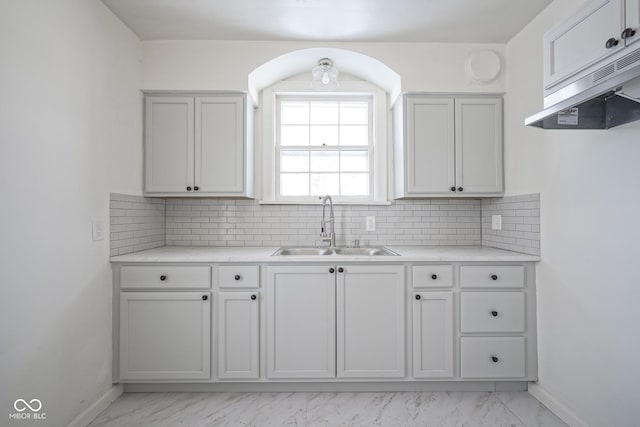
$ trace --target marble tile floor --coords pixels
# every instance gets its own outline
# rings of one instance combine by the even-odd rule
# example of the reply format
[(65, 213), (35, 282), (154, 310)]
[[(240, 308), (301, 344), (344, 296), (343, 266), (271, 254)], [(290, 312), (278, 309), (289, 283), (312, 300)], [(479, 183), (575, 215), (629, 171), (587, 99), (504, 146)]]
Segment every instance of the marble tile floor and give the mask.
[(219, 426), (242, 427), (246, 426), (265, 427), (293, 426), (368, 427), (372, 426), (395, 427), (422, 426), (435, 427), (463, 426), (501, 427), (546, 427), (567, 426), (562, 421), (526, 392), (403, 392), (359, 393), (297, 393), (125, 393), (91, 423), (90, 427), (135, 427), (152, 426), (170, 427), (179, 426), (198, 427)]

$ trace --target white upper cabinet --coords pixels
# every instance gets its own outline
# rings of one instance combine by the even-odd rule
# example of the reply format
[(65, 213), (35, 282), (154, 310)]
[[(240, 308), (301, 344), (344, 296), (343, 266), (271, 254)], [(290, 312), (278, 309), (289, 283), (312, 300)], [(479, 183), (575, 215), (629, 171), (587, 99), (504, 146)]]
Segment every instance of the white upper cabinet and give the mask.
[(611, 56), (618, 54), (624, 55), (625, 47), (631, 45), (640, 38), (640, 13), (639, 0), (593, 0), (582, 7), (572, 16), (547, 32), (543, 37), (544, 49), (544, 87), (548, 94), (573, 81), (572, 77), (579, 78), (596, 70), (601, 66), (600, 61)]
[(412, 197), (453, 197), (470, 195), (477, 196), (494, 196), (503, 193), (502, 128), (502, 99), (498, 96), (458, 97), (446, 97), (414, 94), (405, 96), (404, 101), (394, 108), (395, 198)]
[(245, 93), (201, 96), (167, 96), (147, 95), (145, 118), (145, 194), (151, 196), (216, 196), (253, 197), (253, 110)]

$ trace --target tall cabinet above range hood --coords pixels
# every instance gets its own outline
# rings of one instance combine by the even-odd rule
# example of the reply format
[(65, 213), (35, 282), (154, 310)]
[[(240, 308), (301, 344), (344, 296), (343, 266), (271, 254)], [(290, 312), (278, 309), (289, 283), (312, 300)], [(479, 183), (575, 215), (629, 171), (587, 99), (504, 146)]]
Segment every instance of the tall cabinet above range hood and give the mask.
[(640, 0), (590, 0), (584, 4), (571, 16), (546, 32), (543, 37), (544, 110), (525, 119), (525, 125), (548, 129), (607, 129), (640, 119)]

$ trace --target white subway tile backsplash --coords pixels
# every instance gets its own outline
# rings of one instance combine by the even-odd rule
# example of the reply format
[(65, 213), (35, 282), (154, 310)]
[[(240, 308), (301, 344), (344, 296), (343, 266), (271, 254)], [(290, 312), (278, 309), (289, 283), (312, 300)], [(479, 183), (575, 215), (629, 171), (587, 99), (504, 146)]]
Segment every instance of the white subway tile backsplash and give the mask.
[[(482, 216), (482, 245), (534, 255), (540, 255), (540, 193), (488, 199), (483, 199), (481, 206)], [(491, 215), (502, 215), (502, 230), (492, 230), (491, 225)]]
[(165, 242), (165, 200), (145, 198), (140, 196), (110, 193), (110, 252), (111, 256), (126, 254), (143, 250), (164, 246)]

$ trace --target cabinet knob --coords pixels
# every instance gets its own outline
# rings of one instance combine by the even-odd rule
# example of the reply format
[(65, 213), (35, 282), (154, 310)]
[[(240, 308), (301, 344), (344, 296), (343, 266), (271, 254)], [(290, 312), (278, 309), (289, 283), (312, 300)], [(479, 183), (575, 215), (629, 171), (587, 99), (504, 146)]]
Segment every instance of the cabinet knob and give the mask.
[(498, 277), (496, 274), (492, 274), (494, 275), (491, 275), (491, 279), (495, 281), (499, 278)]
[(257, 298), (258, 297), (254, 294), (253, 294), (250, 296), (251, 300), (256, 300)]
[(417, 300), (421, 300), (421, 295), (417, 294), (416, 296), (415, 294), (415, 299)]
[(497, 363), (499, 362), (499, 358), (496, 356), (492, 356), (491, 359), (494, 362), (492, 363)]
[(449, 189), (453, 192), (457, 191), (456, 190), (456, 187), (454, 186), (453, 186)]
[(208, 300), (208, 296), (207, 295), (203, 295), (202, 298), (203, 301), (207, 301)]
[(234, 278), (237, 282), (238, 281), (241, 279), (241, 276), (239, 275), (235, 275)]
[(436, 280), (438, 278), (437, 274), (432, 274), (431, 276), (432, 280)]
[(187, 191), (191, 191), (192, 189), (192, 187), (191, 186), (187, 186), (186, 189)]
[(339, 273), (343, 273), (344, 271), (345, 270), (341, 267), (337, 269), (339, 270), (338, 271)]
[(458, 187), (458, 191), (461, 192), (463, 191), (463, 187)]
[(636, 33), (637, 32), (633, 29), (631, 28), (627, 28), (622, 32), (621, 37), (623, 39), (627, 39), (634, 36)]
[(199, 189), (199, 187), (198, 186), (194, 186), (194, 191), (198, 191)]
[(166, 275), (161, 275), (160, 278), (161, 281), (166, 281), (167, 277)]
[(335, 269), (334, 268), (330, 268), (329, 271), (332, 275), (335, 271)]
[(492, 312), (491, 310), (491, 314), (493, 317), (497, 317), (498, 316), (498, 312), (494, 310)]
[(605, 44), (605, 47), (608, 49), (612, 48), (618, 45), (619, 44), (619, 40), (616, 40), (618, 39), (611, 37), (613, 38), (608, 39)]

